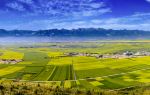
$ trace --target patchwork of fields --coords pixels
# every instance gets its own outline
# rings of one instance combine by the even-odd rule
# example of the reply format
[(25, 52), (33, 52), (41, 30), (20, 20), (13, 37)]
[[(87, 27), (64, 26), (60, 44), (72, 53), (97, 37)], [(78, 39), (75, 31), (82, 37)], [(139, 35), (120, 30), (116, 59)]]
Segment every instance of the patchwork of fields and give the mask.
[[(4, 64), (0, 63), (0, 76), (1, 82), (4, 80), (16, 80), (26, 81), (43, 82), (47, 82), (52, 86), (62, 86), (66, 88), (72, 88), (70, 87), (79, 88), (84, 88), (89, 89), (93, 88), (114, 89), (126, 88), (127, 87), (150, 83), (150, 56), (146, 56), (135, 58), (113, 59), (112, 58), (100, 59), (94, 57), (80, 56), (65, 56), (64, 52), (70, 52), (75, 50), (75, 52), (87, 52), (91, 50), (94, 52), (94, 50), (98, 53), (112, 53), (112, 51), (119, 52), (124, 51), (128, 49), (133, 51), (142, 49), (149, 50), (150, 46), (150, 44), (146, 45), (143, 43), (126, 43), (122, 44), (117, 42), (115, 46), (114, 42), (113, 44), (101, 45), (101, 43), (98, 47), (90, 48), (91, 47), (83, 48), (79, 47), (77, 48), (69, 47), (64, 45), (61, 47), (57, 48), (45, 47), (23, 48), (16, 47), (12, 48), (2, 49), (0, 51), (2, 54), (0, 57), (0, 59), (22, 59), (23, 61), (16, 64)], [(82, 46), (80, 42), (78, 46)], [(143, 46), (140, 47), (141, 44), (145, 46), (141, 47)], [(97, 47), (97, 43), (95, 44)], [(106, 50), (103, 49), (105, 48)]]

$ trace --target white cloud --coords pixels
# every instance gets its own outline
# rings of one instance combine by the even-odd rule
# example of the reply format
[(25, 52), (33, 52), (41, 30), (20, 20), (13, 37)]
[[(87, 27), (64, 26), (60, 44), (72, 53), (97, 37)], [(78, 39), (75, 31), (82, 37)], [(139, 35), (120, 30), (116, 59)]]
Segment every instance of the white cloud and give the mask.
[(86, 10), (79, 12), (73, 12), (71, 15), (71, 17), (78, 18), (90, 17), (94, 16), (98, 16), (111, 12), (111, 9), (107, 8), (102, 8), (98, 10)]
[[(149, 13), (141, 13), (136, 14), (129, 16), (117, 18), (113, 18), (101, 19), (96, 19), (85, 21), (75, 21), (71, 23), (69, 22), (65, 22), (65, 25), (64, 22), (62, 26), (60, 22), (60, 25), (58, 22), (59, 27), (70, 28), (68, 29), (75, 28), (91, 28), (89, 27), (98, 28), (114, 29), (121, 29), (136, 30), (143, 30), (150, 31), (150, 19), (149, 21), (150, 16)], [(148, 15), (146, 17), (145, 15), (146, 15)], [(143, 14), (144, 14), (145, 14), (144, 16)], [(78, 23), (79, 22), (81, 23)]]
[(99, 8), (104, 6), (106, 5), (102, 2), (98, 3), (93, 3), (89, 5), (93, 8)]
[(150, 16), (150, 13), (137, 13), (131, 16), (136, 17), (146, 16)]
[(145, 0), (148, 2), (150, 2), (150, 0)]
[(0, 28), (5, 27), (8, 29), (27, 29), (32, 30), (47, 29), (51, 29), (55, 28), (62, 29), (62, 28), (69, 29), (86, 28), (91, 28), (91, 27), (95, 28), (99, 28), (114, 29), (120, 29), (137, 30), (143, 30), (150, 31), (150, 19), (149, 21), (150, 16), (149, 13), (137, 13), (135, 14), (130, 16), (114, 18), (100, 19), (102, 18), (88, 19), (71, 19), (65, 18), (61, 19), (56, 18), (52, 19), (52, 18), (48, 20), (36, 20), (25, 23), (21, 23), (16, 25), (7, 25), (7, 27), (2, 24), (1, 23)]
[(121, 29), (136, 30), (143, 30), (150, 31), (150, 22), (149, 17), (150, 19), (150, 13), (139, 13), (137, 14), (136, 12), (136, 14), (129, 16), (117, 18), (101, 19), (102, 20), (97, 19), (91, 20), (91, 21), (94, 27), (95, 24), (96, 26), (99, 25), (99, 27), (109, 29)]
[(25, 11), (25, 8), (20, 4), (16, 2), (12, 2), (14, 3), (10, 3), (6, 4), (6, 6), (15, 10), (20, 11)]
[[(12, 28), (17, 29), (27, 29), (34, 30), (45, 29), (60, 28), (58, 29), (64, 28), (68, 29), (77, 28), (91, 28), (89, 27), (98, 28), (117, 29), (127, 29), (134, 30), (132, 29), (145, 30), (149, 30), (150, 32), (150, 13), (136, 13), (133, 15), (124, 17), (114, 18), (101, 19), (99, 15), (102, 15), (111, 12), (111, 9), (107, 7), (105, 7), (105, 3), (102, 2), (98, 3), (90, 3), (95, 0), (78, 0), (78, 2), (72, 3), (71, 2), (75, 0), (43, 0), (39, 1), (41, 2), (39, 6), (35, 4), (34, 5), (32, 0), (19, 0), (17, 1), (23, 2), (29, 5), (30, 6), (33, 13), (27, 14), (30, 15), (45, 15), (43, 14), (50, 15), (48, 20), (40, 20), (38, 19), (34, 21), (32, 19), (31, 21), (27, 23), (22, 23), (17, 25), (13, 25), (9, 27), (12, 29)], [(11, 8), (19, 11), (23, 11), (26, 10), (21, 3), (17, 2), (13, 2), (6, 5)], [(96, 19), (87, 19), (90, 17), (94, 17)], [(150, 0), (146, 0), (149, 1), (150, 1)]]
[(121, 29), (134, 30), (141, 30), (150, 31), (150, 27), (149, 29), (150, 24), (141, 24), (135, 25), (137, 24), (132, 25), (124, 24), (113, 24), (105, 25), (105, 24), (100, 26), (103, 28), (108, 29), (114, 29), (118, 30)]
[(91, 23), (99, 24), (104, 22), (102, 21), (104, 20), (95, 19), (90, 21), (92, 22)]
[(17, 0), (20, 2), (28, 4), (32, 4), (34, 2), (31, 0)]
[(67, 1), (61, 0), (49, 0), (49, 1), (47, 0), (43, 1), (45, 0), (41, 0), (39, 1), (41, 5), (40, 6), (32, 5), (31, 8), (36, 14), (44, 14), (42, 15), (47, 14), (52, 15), (56, 16), (54, 15), (69, 16), (74, 16), (72, 17), (79, 16), (91, 16), (99, 14), (100, 15), (110, 12), (111, 12), (111, 9), (106, 7), (105, 3), (104, 2), (94, 3), (90, 3), (95, 0), (93, 0), (87, 1), (89, 0), (77, 0), (75, 1), (77, 2), (73, 2), (76, 0), (66, 0)]
[[(68, 18), (73, 18), (71, 19), (80, 18), (89, 17), (102, 15), (107, 13), (111, 12), (111, 9), (106, 6), (104, 2), (102, 2), (94, 3), (95, 0), (39, 0), (35, 1), (37, 2), (36, 4), (34, 0), (16, 0), (11, 3), (8, 3), (7, 6), (8, 7), (18, 11), (24, 11), (22, 15), (23, 16), (25, 17), (30, 16), (49, 16), (49, 18), (58, 17), (59, 20), (61, 17)], [(26, 6), (23, 4), (21, 3), (25, 3), (29, 6)]]

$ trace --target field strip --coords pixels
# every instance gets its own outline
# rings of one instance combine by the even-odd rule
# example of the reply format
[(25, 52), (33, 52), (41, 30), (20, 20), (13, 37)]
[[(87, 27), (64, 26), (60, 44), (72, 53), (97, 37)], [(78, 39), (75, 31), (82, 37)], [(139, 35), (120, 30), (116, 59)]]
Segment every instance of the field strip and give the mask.
[(108, 90), (111, 91), (117, 91), (121, 90), (128, 89), (141, 86), (142, 85), (135, 85), (136, 86), (123, 87), (125, 88), (114, 89)]
[[(34, 81), (24, 80), (20, 80), (20, 82), (28, 82), (39, 83), (43, 83), (56, 82), (61, 82), (59, 81)], [(120, 90), (132, 88), (137, 87), (142, 85), (136, 85), (134, 86), (130, 86), (122, 88), (114, 89), (112, 91), (116, 90)], [(78, 81), (76, 80), (65, 80), (68, 81)], [(150, 84), (149, 82), (148, 84), (144, 84), (144, 85), (149, 86)], [(9, 80), (16, 80), (14, 79), (6, 79)]]
[[(147, 69), (142, 69), (129, 72), (123, 73), (115, 74), (104, 76), (99, 76), (102, 78), (112, 77), (113, 76), (124, 75), (137, 72), (140, 71), (150, 70), (150, 68), (145, 68)], [(96, 78), (92, 78), (80, 79), (78, 80), (85, 80), (90, 79), (94, 79), (98, 78), (97, 76)]]
[(56, 65), (53, 69), (53, 70), (48, 80), (51, 80), (52, 81), (55, 75), (55, 72), (57, 72), (58, 68)]
[(50, 75), (49, 75), (47, 79), (48, 81), (53, 74), (56, 69), (56, 66), (55, 66), (52, 71)]
[[(136, 87), (141, 87), (141, 85), (134, 85), (136, 86), (132, 86), (121, 88), (112, 90), (112, 91), (117, 90), (121, 90), (128, 89)], [(144, 86), (149, 86), (150, 84), (150, 83), (146, 83), (148, 84), (144, 84)]]
[(75, 82), (77, 80), (76, 75), (76, 73), (74, 69), (74, 65), (72, 63), (72, 69)]
[[(145, 68), (147, 69), (142, 69), (134, 71), (123, 73), (118, 74), (114, 74), (106, 76), (102, 76), (99, 78), (105, 78), (114, 76), (123, 75), (124, 75), (136, 72), (141, 71), (150, 70), (150, 68)], [(61, 82), (59, 81), (37, 81), (23, 80), (18, 80), (21, 81), (34, 82)], [(100, 77), (96, 77), (94, 78), (88, 78), (84, 79), (70, 80), (62, 80), (65, 81), (74, 81), (83, 80), (92, 79), (96, 79)], [(15, 79), (4, 79), (7, 80), (17, 80)]]
[(124, 88), (115, 89), (112, 91), (116, 90), (119, 90), (128, 89), (136, 87), (138, 87), (136, 84), (135, 86), (124, 87)]
[(2, 76), (6, 75), (11, 74), (20, 70), (26, 67), (19, 67), (15, 66), (17, 67), (9, 66), (8, 67), (1, 69), (0, 70), (1, 74), (0, 72), (0, 76)]

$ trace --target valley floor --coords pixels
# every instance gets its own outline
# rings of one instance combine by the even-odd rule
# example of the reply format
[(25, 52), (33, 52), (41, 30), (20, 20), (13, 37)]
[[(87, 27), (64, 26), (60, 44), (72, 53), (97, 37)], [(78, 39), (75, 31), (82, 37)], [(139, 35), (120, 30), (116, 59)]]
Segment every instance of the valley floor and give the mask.
[[(59, 89), (63, 89), (66, 91), (72, 91), (72, 89), (78, 90), (82, 93), (88, 93), (85, 91), (89, 91), (89, 94), (93, 89), (98, 90), (104, 90), (113, 91), (111, 95), (116, 95), (117, 91), (122, 91), (122, 89), (138, 88), (139, 87), (145, 87), (143, 93), (149, 93), (149, 89), (146, 88), (149, 86), (150, 80), (150, 57), (149, 55), (137, 57), (113, 58), (99, 58), (95, 56), (89, 56), (91, 55), (86, 56), (80, 55), (75, 56), (73, 55), (65, 55), (70, 53), (87, 54), (110, 55), (122, 54), (127, 51), (132, 53), (143, 52), (143, 51), (147, 53), (150, 52), (150, 42), (123, 42), (125, 43), (119, 42), (85, 42), (83, 43), (45, 43), (25, 45), (21, 45), (1, 46), (0, 51), (1, 55), (0, 56), (0, 60), (22, 60), (12, 65), (10, 61), (6, 64), (0, 62), (0, 79), (1, 86), (0, 84), (0, 89), (4, 87), (6, 91), (7, 86), (10, 89), (12, 85), (17, 85), (15, 84), (21, 85), (22, 83), (23, 88), (14, 88), (17, 89), (28, 88), (28, 86), (31, 91), (33, 85), (34, 86), (39, 90), (38, 84), (44, 85), (50, 89), (57, 90), (62, 91)], [(37, 83), (36, 87), (34, 83)], [(3, 93), (2, 89), (0, 93)], [(104, 93), (99, 95), (105, 95)], [(129, 93), (134, 92), (133, 90)], [(148, 94), (142, 94), (145, 95), (150, 95)], [(31, 85), (31, 90), (30, 88)], [(23, 91), (25, 90), (20, 90)], [(135, 94), (130, 94), (133, 95)]]

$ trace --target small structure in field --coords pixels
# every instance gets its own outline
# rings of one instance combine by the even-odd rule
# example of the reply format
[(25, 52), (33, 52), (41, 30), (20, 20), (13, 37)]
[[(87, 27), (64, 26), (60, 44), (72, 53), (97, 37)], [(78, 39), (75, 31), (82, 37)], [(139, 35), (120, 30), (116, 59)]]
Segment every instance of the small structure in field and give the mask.
[(23, 61), (22, 59), (0, 59), (0, 63), (3, 64), (16, 64)]
[(127, 51), (123, 53), (123, 55), (130, 56), (134, 55), (134, 53), (129, 51)]
[(78, 55), (78, 53), (72, 52), (65, 54), (68, 56), (74, 56)]
[(103, 58), (105, 56), (101, 55), (97, 55), (96, 58)]
[(135, 55), (138, 56), (150, 56), (150, 52), (144, 51), (138, 51), (140, 52), (136, 52)]
[(144, 56), (150, 56), (150, 52), (145, 51), (141, 51), (135, 52), (127, 51), (123, 53), (117, 53), (109, 54), (105, 54), (91, 53), (86, 53), (88, 52), (84, 53), (77, 53), (75, 52), (65, 53), (66, 56), (83, 56), (90, 57), (94, 57), (98, 59), (99, 58), (103, 59), (108, 58), (119, 59), (126, 58), (130, 58)]

